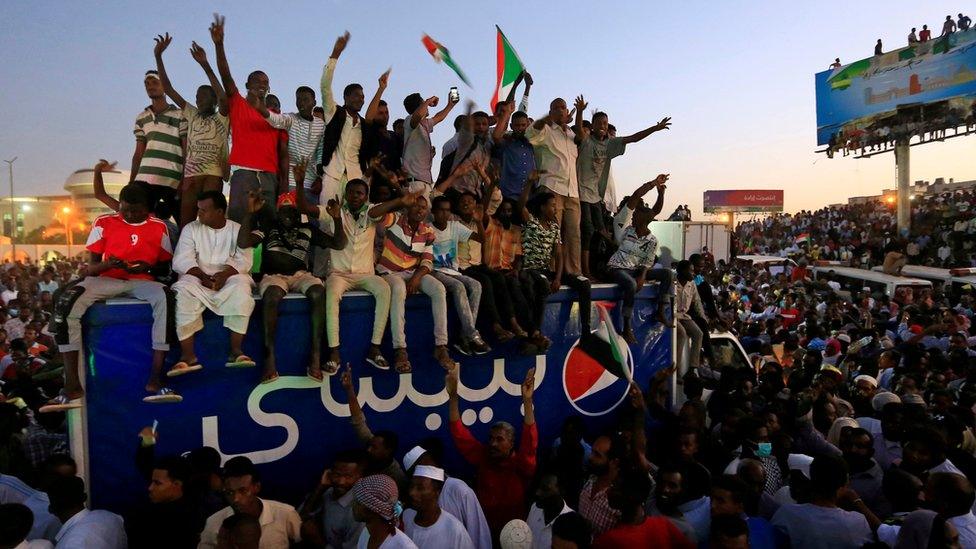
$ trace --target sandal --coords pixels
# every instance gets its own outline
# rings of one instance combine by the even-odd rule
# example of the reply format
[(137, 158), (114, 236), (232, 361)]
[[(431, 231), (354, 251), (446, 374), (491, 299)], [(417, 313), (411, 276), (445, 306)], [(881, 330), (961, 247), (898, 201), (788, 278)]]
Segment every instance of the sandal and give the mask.
[(366, 360), (367, 362), (378, 369), (385, 371), (391, 369), (389, 364), (382, 354), (378, 353), (371, 357), (367, 357)]
[(280, 377), (278, 373), (279, 372), (274, 372), (271, 376), (264, 378), (263, 377), (259, 384), (267, 384), (271, 383), (275, 381)]
[(406, 349), (395, 349), (394, 366), (397, 372), (401, 374), (404, 374), (412, 372), (412, 367), (409, 361)]
[(84, 406), (83, 397), (73, 398), (68, 397), (63, 391), (43, 406), (39, 408), (38, 412), (41, 413), (64, 411), (71, 409), (80, 408)]
[(320, 370), (326, 375), (331, 376), (335, 375), (339, 371), (340, 365), (338, 361), (328, 360), (324, 365), (320, 366)]
[(306, 376), (311, 379), (317, 382), (321, 383), (324, 379), (323, 372), (322, 374), (321, 366), (317, 372), (313, 371), (312, 367), (307, 367), (306, 372)]
[(183, 401), (183, 397), (176, 393), (173, 389), (167, 387), (163, 387), (151, 394), (143, 398), (143, 401), (149, 403), (178, 403)]
[(246, 355), (242, 353), (235, 357), (233, 356), (229, 357), (227, 362), (225, 363), (225, 367), (230, 368), (250, 368), (256, 366), (256, 362)]
[(203, 368), (199, 361), (195, 359), (191, 362), (183, 361), (182, 360), (173, 365), (166, 373), (166, 377), (174, 377), (201, 370)]

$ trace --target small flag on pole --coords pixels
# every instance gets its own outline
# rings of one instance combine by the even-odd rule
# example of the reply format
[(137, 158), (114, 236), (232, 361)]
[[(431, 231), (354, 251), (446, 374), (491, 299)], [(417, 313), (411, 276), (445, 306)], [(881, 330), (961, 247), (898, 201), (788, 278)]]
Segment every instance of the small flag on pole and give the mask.
[(497, 82), (494, 94), (491, 100), (491, 106), (493, 113), (497, 102), (506, 100), (514, 85), (525, 70), (525, 68), (518, 55), (500, 28), (496, 24), (497, 34), (496, 42), (497, 68)]
[(437, 62), (442, 62), (454, 71), (462, 81), (470, 87), (472, 86), (463, 72), (453, 60), (448, 49), (438, 42), (434, 40), (428, 35), (424, 34), (422, 38), (422, 42), (427, 50)]
[(795, 237), (794, 241), (795, 245), (799, 246), (810, 243), (811, 239), (809, 233), (801, 233)]
[(632, 381), (631, 372), (627, 364), (626, 345), (616, 332), (605, 306), (598, 302), (593, 304), (599, 314), (601, 321), (595, 333), (582, 334), (576, 347), (572, 349), (567, 361), (565, 380), (567, 392), (574, 401), (594, 393), (621, 379)]

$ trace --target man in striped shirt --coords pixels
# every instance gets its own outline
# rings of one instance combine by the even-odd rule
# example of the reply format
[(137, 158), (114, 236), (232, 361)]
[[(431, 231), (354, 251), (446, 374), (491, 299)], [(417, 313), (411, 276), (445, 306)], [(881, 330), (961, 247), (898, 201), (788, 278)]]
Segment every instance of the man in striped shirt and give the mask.
[(428, 201), (422, 196), (423, 191), (418, 191), (397, 199), (397, 206), (407, 209), (384, 221), (386, 228), (383, 252), (376, 269), (391, 287), (391, 328), (394, 350), (394, 365), (399, 373), (411, 372), (411, 368), (406, 349), (405, 322), (405, 302), (408, 295), (421, 291), (430, 297), (434, 323), (434, 335), (435, 343), (434, 358), (448, 371), (457, 366), (448, 354), (447, 307), (446, 291), (444, 285), (430, 274), (433, 269), (433, 247), (435, 236), (433, 228), (424, 221), (429, 215)]
[(170, 215), (175, 211), (176, 191), (183, 176), (183, 147), (186, 136), (186, 129), (181, 109), (175, 105), (167, 103), (163, 85), (156, 70), (146, 71), (144, 83), (147, 94), (151, 100), (151, 104), (137, 116), (134, 127), (136, 145), (132, 160), (132, 168), (130, 174), (130, 183), (136, 179), (148, 182), (153, 190), (151, 201), (155, 205), (160, 199), (168, 206)]

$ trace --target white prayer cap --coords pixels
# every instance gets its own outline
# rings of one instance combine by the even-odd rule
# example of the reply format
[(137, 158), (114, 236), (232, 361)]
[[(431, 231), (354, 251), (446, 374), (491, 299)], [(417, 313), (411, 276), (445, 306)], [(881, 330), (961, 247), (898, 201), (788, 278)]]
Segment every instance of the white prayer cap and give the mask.
[(881, 412), (886, 404), (891, 403), (900, 403), (901, 399), (899, 396), (890, 392), (884, 391), (876, 394), (872, 399), (872, 408), (877, 412)]
[(418, 465), (414, 471), (413, 475), (416, 476), (428, 478), (443, 482), (445, 479), (445, 473), (443, 469), (437, 467), (422, 465)]
[(532, 532), (525, 520), (515, 519), (506, 524), (500, 533), (499, 539), (502, 549), (530, 549), (532, 546)]
[(875, 388), (879, 387), (878, 386), (878, 381), (873, 377), (869, 375), (863, 374), (855, 377), (854, 382), (855, 384), (860, 381), (866, 381), (870, 384)]
[(810, 466), (812, 463), (814, 458), (804, 454), (788, 454), (788, 466), (790, 470), (797, 470), (808, 479), (810, 478)]
[(416, 446), (404, 455), (403, 462), (404, 470), (408, 471), (427, 450), (420, 446)]

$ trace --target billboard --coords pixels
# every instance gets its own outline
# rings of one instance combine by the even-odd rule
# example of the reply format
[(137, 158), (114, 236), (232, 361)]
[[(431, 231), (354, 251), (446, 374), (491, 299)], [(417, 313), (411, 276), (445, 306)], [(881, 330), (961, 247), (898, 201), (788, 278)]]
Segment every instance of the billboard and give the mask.
[[(347, 398), (338, 375), (317, 382), (305, 376), (310, 340), (309, 306), (305, 297), (292, 295), (281, 302), (276, 353), (280, 379), (268, 384), (258, 384), (264, 348), (260, 312), (252, 316), (243, 350), (258, 361), (258, 369), (226, 369), (227, 333), (220, 318), (207, 313), (196, 344), (203, 371), (171, 379), (171, 384), (184, 398), (183, 403), (160, 405), (142, 403), (151, 356), (150, 346), (151, 310), (144, 302), (114, 300), (89, 308), (84, 325), (87, 407), (73, 414), (84, 424), (72, 441), (73, 451), (87, 450), (89, 492), (95, 507), (122, 513), (144, 501), (146, 481), (138, 472), (134, 458), (140, 429), (158, 420), (157, 456), (176, 454), (204, 445), (217, 449), (224, 460), (239, 455), (250, 457), (263, 476), (262, 496), (296, 505), (318, 483), (321, 473), (339, 450), (362, 446), (351, 425)], [(585, 361), (574, 363), (572, 351), (580, 339), (579, 308), (569, 291), (552, 295), (545, 311), (544, 332), (553, 342), (546, 356), (520, 356), (515, 341), (497, 345), (489, 355), (460, 358), (461, 421), (484, 441), (492, 423), (504, 419), (521, 431), (520, 385), (529, 367), (535, 367), (535, 397), (540, 455), (545, 455), (568, 415), (582, 416), (588, 438), (616, 423), (621, 407), (629, 415), (628, 383)], [(448, 412), (443, 370), (432, 358), (432, 316), (427, 296), (412, 297), (407, 301), (406, 332), (414, 372), (405, 374), (371, 368), (363, 360), (369, 345), (375, 305), (371, 295), (350, 291), (341, 302), (342, 360), (352, 362), (358, 398), (371, 430), (391, 429), (399, 434), (398, 461), (416, 443), (431, 436), (443, 440), (448, 468), (467, 480), (474, 470), (462, 460), (448, 434)], [(627, 367), (641, 387), (646, 387), (654, 372), (671, 364), (672, 331), (654, 320), (658, 305), (656, 285), (646, 285), (636, 298), (634, 328), (640, 344), (623, 346)], [(620, 299), (616, 285), (595, 285), (592, 294), (594, 301)], [(383, 345), (387, 356), (392, 356), (388, 332)], [(618, 323), (620, 306), (610, 312)], [(451, 333), (456, 333), (457, 323), (452, 314)], [(169, 359), (174, 362), (179, 351), (173, 350)]]
[(784, 203), (784, 190), (716, 190), (704, 192), (704, 199), (703, 212), (708, 213), (741, 212), (782, 212)]
[[(957, 103), (951, 106), (963, 111), (954, 125), (950, 119), (942, 121), (942, 127), (960, 125), (969, 113), (964, 111), (976, 97), (976, 29), (970, 29), (925, 42), (916, 44), (815, 74), (817, 130), (818, 145), (831, 144), (831, 138), (847, 125), (853, 124), (867, 125), (884, 116), (893, 114), (901, 107), (929, 104), (956, 98), (969, 98), (964, 106)], [(911, 128), (910, 124), (928, 123), (932, 120), (885, 121), (886, 136), (898, 130), (893, 127), (904, 122), (906, 136), (916, 135), (921, 128)]]

